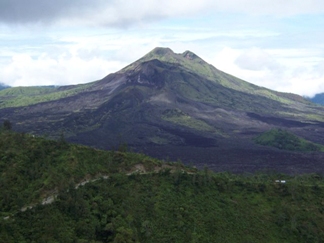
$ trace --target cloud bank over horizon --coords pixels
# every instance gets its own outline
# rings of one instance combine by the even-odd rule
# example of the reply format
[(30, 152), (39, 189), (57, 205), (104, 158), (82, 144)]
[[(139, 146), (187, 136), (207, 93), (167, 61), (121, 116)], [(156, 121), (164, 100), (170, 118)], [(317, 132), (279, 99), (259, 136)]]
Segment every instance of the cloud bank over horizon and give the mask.
[(310, 96), (324, 91), (324, 33), (322, 29), (324, 22), (324, 1), (317, 0), (309, 1), (289, 0), (284, 2), (277, 0), (231, 0), (173, 1), (139, 0), (135, 1), (117, 0), (106, 1), (102, 0), (89, 1), (85, 0), (56, 1), (30, 0), (0, 0), (0, 82), (13, 86), (46, 85), (64, 85), (89, 82), (100, 79), (110, 73), (115, 72), (144, 55), (157, 46), (169, 47), (179, 54), (189, 49), (219, 69), (252, 83), (276, 90)]

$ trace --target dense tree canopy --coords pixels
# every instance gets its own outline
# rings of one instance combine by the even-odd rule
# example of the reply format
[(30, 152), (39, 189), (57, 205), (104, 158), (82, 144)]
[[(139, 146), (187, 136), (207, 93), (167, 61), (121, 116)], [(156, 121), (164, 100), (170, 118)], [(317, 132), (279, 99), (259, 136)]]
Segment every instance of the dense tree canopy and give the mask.
[[(144, 155), (120, 151), (101, 151), (89, 148), (2, 130), (0, 137), (0, 217), (0, 243), (21, 242), (193, 242), (324, 242), (324, 209), (323, 205), (324, 189), (324, 178), (320, 175), (310, 175), (290, 176), (273, 173), (259, 173), (248, 175), (238, 175), (227, 173), (213, 173), (206, 168), (201, 172), (177, 163), (168, 163), (150, 158)], [(53, 202), (45, 204), (44, 198), (52, 196)], [(280, 179), (287, 183), (276, 182)]]

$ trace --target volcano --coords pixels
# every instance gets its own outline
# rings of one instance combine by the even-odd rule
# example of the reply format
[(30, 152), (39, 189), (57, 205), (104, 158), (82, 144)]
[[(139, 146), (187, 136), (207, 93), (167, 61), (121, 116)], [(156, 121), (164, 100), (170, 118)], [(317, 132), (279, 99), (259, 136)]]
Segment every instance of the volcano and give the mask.
[(206, 166), (215, 171), (252, 172), (263, 170), (273, 170), (288, 173), (324, 172), (323, 157), (321, 149), (313, 151), (288, 150), (256, 143), (255, 137), (274, 129), (284, 130), (305, 141), (316, 144), (320, 147), (324, 142), (324, 107), (316, 105), (298, 95), (278, 92), (251, 84), (219, 70), (206, 62), (194, 53), (189, 51), (179, 54), (174, 53), (170, 48), (159, 48), (154, 49), (143, 57), (119, 71), (108, 75), (101, 80), (86, 84), (56, 87), (14, 87), (0, 91), (0, 114), (3, 120), (10, 120), (15, 130), (55, 138), (64, 135), (65, 139), (71, 142), (87, 145), (101, 149), (116, 149), (122, 145), (133, 151), (145, 153), (164, 160), (178, 160), (201, 167)]

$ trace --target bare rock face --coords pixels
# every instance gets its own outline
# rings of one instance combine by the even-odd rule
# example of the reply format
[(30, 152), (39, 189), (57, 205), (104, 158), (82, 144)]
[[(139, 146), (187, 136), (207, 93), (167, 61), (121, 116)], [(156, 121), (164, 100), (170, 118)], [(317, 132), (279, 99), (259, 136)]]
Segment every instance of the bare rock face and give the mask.
[[(206, 165), (215, 170), (228, 170), (238, 172), (272, 169), (290, 173), (309, 172), (322, 172), (324, 168), (321, 163), (323, 156), (321, 152), (303, 153), (280, 150), (255, 144), (254, 139), (257, 135), (274, 128), (281, 128), (312, 142), (324, 144), (324, 109), (309, 102), (298, 95), (276, 92), (246, 82), (218, 70), (190, 51), (178, 55), (168, 48), (156, 48), (145, 56), (116, 73), (110, 74), (101, 80), (84, 85), (67, 86), (35, 89), (31, 92), (14, 89), (7, 89), (0, 92), (0, 114), (2, 118), (10, 120), (15, 130), (57, 138), (63, 133), (67, 140), (104, 149), (116, 148), (121, 144), (127, 144), (130, 149), (146, 153), (160, 158), (175, 160), (180, 159), (186, 163), (192, 162), (198, 166)], [(29, 102), (19, 102), (23, 98)]]

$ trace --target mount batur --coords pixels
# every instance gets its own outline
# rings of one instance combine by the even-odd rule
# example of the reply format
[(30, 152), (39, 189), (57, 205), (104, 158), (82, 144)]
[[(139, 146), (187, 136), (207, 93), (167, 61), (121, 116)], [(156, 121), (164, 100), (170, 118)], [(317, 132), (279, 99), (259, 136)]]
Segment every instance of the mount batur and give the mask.
[(179, 160), (201, 167), (205, 165), (215, 171), (250, 172), (265, 170), (274, 170), (292, 174), (297, 173), (324, 172), (323, 158), (324, 128), (324, 107), (314, 104), (298, 95), (278, 92), (251, 84), (218, 70), (190, 51), (178, 54), (167, 48), (156, 48), (137, 61), (117, 72), (109, 75), (101, 80), (86, 84), (57, 87), (22, 87), (8, 88), (0, 91), (0, 117), (13, 123), (13, 130), (56, 138), (63, 134), (66, 140), (103, 149), (112, 149), (125, 144), (132, 150), (167, 160)]

